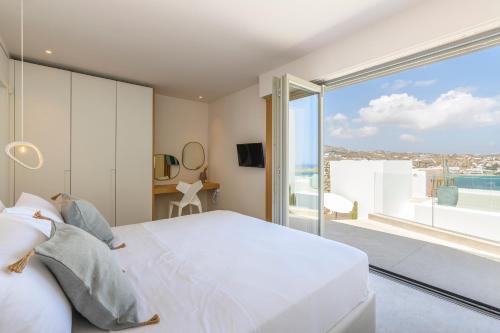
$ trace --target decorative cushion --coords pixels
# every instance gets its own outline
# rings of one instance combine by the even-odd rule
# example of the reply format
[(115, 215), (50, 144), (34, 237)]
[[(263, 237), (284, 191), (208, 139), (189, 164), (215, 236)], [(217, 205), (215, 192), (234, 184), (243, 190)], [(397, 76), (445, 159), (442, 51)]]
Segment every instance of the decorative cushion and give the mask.
[(63, 223), (63, 219), (57, 208), (53, 204), (46, 200), (38, 196), (28, 193), (23, 192), (20, 196), (15, 205), (16, 208), (22, 207), (26, 207), (31, 209), (32, 213), (29, 215), (33, 215), (34, 211), (41, 211), (42, 214), (57, 222)]
[(113, 248), (113, 239), (114, 237), (108, 222), (106, 220), (93, 204), (85, 200), (74, 197), (66, 193), (62, 193), (54, 197), (55, 201), (60, 203), (61, 207), (61, 213), (66, 223), (77, 227), (86, 231), (105, 243), (111, 248)]
[(139, 317), (135, 292), (126, 275), (121, 269), (107, 246), (90, 234), (72, 225), (52, 223), (52, 234), (49, 240), (37, 246), (34, 251), (38, 257), (49, 269), (53, 274), (77, 311), (97, 327), (107, 330), (117, 330), (158, 323), (160, 318), (156, 315), (146, 321), (141, 321)]
[(45, 332), (64, 333), (71, 332), (72, 324), (72, 308), (67, 298), (54, 277), (47, 268), (38, 258), (33, 258), (29, 266), (24, 271), (22, 275), (15, 275), (4, 268), (25, 254), (30, 250), (48, 239), (36, 226), (37, 221), (41, 226), (49, 225), (49, 235), (51, 223), (47, 221), (38, 221), (31, 218), (22, 219), (18, 216), (13, 216), (4, 212), (0, 216), (0, 302), (1, 306), (0, 315), (0, 332), (13, 332), (34, 333)]

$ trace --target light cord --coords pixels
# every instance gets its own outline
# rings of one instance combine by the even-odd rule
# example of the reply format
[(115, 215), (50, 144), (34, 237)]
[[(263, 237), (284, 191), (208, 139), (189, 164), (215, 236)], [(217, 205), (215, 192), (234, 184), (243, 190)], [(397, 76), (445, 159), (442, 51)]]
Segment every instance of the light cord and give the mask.
[(21, 141), (24, 141), (24, 0), (21, 0)]
[[(44, 162), (43, 156), (40, 150), (33, 144), (29, 142), (24, 142), (24, 0), (20, 0), (21, 2), (21, 102), (20, 100), (21, 108), (20, 122), (21, 128), (21, 141), (15, 141), (11, 142), (6, 145), (4, 150), (7, 156), (15, 162), (23, 167), (31, 170), (35, 170), (39, 169), (43, 166)], [(22, 154), (27, 148), (31, 148), (36, 154), (38, 158), (38, 164), (34, 165), (29, 165), (25, 163), (19, 159), (15, 156), (16, 147), (20, 147)]]

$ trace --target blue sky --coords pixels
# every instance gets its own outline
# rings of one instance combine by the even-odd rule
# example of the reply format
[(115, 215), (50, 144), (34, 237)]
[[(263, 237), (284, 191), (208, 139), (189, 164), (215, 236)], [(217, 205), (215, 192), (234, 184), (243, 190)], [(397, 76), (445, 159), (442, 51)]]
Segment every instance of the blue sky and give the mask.
[(318, 99), (315, 95), (290, 102), (290, 108), (293, 119), (290, 123), (295, 125), (291, 131), (293, 131), (295, 138), (293, 148), (295, 151), (295, 157), (296, 165), (307, 167), (317, 166), (318, 154), (318, 112), (311, 112), (311, 110), (318, 110)]
[[(326, 145), (340, 146), (357, 150), (373, 150), (380, 149), (393, 151), (447, 153), (472, 153), (479, 154), (500, 152), (500, 46), (447, 60), (327, 92), (325, 98), (325, 115), (324, 141)], [(300, 150), (308, 150), (303, 144)], [(310, 134), (314, 135), (312, 128)]]

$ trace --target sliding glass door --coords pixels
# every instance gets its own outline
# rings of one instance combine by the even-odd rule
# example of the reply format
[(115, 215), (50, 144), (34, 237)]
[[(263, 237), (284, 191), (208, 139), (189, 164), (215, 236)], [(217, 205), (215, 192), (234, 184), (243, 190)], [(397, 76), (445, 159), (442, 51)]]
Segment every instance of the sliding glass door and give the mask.
[(500, 190), (500, 44), (500, 31), (495, 35), (445, 50), (430, 52), (427, 58), (421, 55), (414, 59), (386, 65), (328, 83), (325, 95), (324, 128), (324, 156), (327, 172), (325, 176), (325, 237), (356, 247), (367, 253), (372, 269), (406, 280), (486, 311), (500, 316)]
[(323, 98), (323, 87), (292, 76), (288, 74), (274, 81), (274, 102), (273, 113), (275, 126), (274, 131), (274, 200), (274, 222), (296, 229), (318, 235), (322, 234), (323, 208), (323, 172), (322, 153), (323, 149), (322, 120)]

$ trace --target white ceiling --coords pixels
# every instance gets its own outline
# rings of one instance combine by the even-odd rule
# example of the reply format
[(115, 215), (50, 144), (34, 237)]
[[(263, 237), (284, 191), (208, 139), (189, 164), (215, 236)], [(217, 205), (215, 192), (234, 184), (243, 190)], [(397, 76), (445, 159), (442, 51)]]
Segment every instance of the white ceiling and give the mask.
[[(152, 86), (160, 93), (188, 99), (197, 99), (201, 94), (206, 102), (246, 87), (257, 82), (259, 74), (302, 56), (317, 48), (415, 4), (418, 0), (187, 0), (25, 0), (25, 57), (38, 62)], [(0, 35), (11, 55), (18, 57), (20, 53), (20, 0), (0, 0)], [(50, 56), (43, 52), (50, 48), (54, 53)]]

